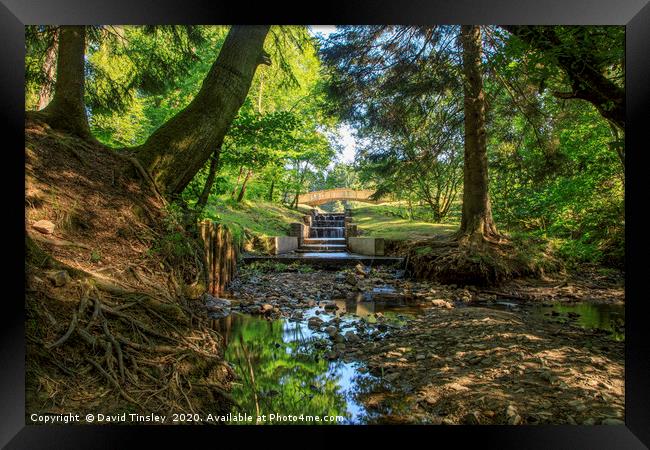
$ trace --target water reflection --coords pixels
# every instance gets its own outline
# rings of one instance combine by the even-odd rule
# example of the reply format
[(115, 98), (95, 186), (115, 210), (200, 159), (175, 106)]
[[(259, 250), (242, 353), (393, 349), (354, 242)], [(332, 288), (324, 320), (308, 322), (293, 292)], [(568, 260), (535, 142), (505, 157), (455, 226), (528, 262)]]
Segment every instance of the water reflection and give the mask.
[(556, 304), (544, 306), (536, 306), (533, 310), (536, 315), (561, 321), (572, 322), (583, 328), (602, 330), (609, 333), (614, 340), (623, 341), (625, 337), (624, 330), (624, 326), (625, 314), (624, 305), (618, 304), (605, 304), (580, 303), (576, 304)]
[(571, 323), (586, 329), (602, 330), (610, 335), (614, 340), (621, 341), (625, 340), (624, 326), (625, 322), (625, 309), (623, 304), (603, 304), (585, 302), (568, 304), (562, 303), (528, 305), (515, 302), (498, 301), (492, 304), (484, 304), (487, 308), (506, 309), (519, 309), (537, 319), (557, 321), (563, 323)]
[(329, 416), (340, 416), (344, 418), (343, 423), (364, 423), (366, 415), (364, 408), (356, 399), (361, 379), (374, 379), (371, 375), (359, 372), (357, 363), (347, 363), (339, 360), (330, 362), (322, 357), (321, 352), (315, 350), (321, 337), (308, 328), (305, 321), (292, 321), (284, 320), (269, 321), (259, 318), (239, 314), (217, 321), (217, 330), (221, 332), (226, 340), (226, 360), (234, 366), (239, 378), (231, 393), (240, 406), (241, 412), (252, 415), (261, 414)]

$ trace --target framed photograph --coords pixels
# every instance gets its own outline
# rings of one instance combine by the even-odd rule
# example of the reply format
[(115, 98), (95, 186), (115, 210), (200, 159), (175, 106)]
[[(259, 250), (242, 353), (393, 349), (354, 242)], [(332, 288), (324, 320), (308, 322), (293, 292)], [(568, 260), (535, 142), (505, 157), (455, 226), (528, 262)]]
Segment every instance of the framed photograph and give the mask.
[(2, 87), (6, 153), (10, 155), (4, 199), (15, 201), (7, 236), (24, 234), (24, 245), (17, 240), (5, 278), (16, 294), (5, 297), (1, 443), (8, 448), (127, 447), (135, 435), (186, 445), (188, 436), (214, 442), (228, 434), (269, 439), (305, 431), (306, 445), (320, 432), (324, 440), (359, 434), (362, 439), (417, 434), (418, 440), (443, 438), (497, 448), (647, 448), (650, 442), (648, 383), (650, 372), (642, 286), (647, 234), (643, 228), (645, 112), (649, 101), (650, 9), (646, 1), (439, 1), (326, 3), (308, 12), (292, 6), (190, 2), (1, 1)]

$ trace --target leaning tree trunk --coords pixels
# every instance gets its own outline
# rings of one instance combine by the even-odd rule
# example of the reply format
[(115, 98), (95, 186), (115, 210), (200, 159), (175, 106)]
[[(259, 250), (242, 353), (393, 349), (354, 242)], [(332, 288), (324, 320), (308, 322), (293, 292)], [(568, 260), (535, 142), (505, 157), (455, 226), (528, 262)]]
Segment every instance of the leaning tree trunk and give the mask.
[(202, 191), (196, 204), (195, 209), (201, 212), (207, 203), (214, 181), (216, 174), (219, 162), (220, 153), (220, 149), (215, 150), (215, 151), (210, 164), (208, 176), (205, 183)]
[(198, 94), (188, 106), (154, 132), (144, 144), (136, 149), (138, 158), (149, 172), (158, 187), (166, 196), (171, 197), (180, 194), (194, 176), (203, 166), (215, 148), (220, 148), (226, 133), (248, 93), (256, 69), (259, 64), (271, 64), (262, 47), (270, 26), (233, 26), (229, 32), (217, 59), (208, 73)]
[(57, 61), (56, 80), (54, 88), (54, 95), (50, 103), (39, 114), (51, 127), (77, 135), (83, 138), (90, 138), (91, 135), (84, 103), (84, 80), (85, 26), (62, 26), (60, 29)]
[(485, 102), (481, 69), (481, 34), (479, 26), (462, 26), (460, 36), (463, 49), (464, 95), (465, 132), (464, 153), (464, 181), (462, 215), (460, 231), (460, 236), (470, 236), (472, 240), (481, 240), (486, 237), (494, 236), (498, 234), (492, 215), (488, 190), (488, 176), (486, 134), (485, 125)]
[(239, 194), (236, 201), (239, 203), (243, 200), (245, 195), (247, 184), (252, 174), (252, 170), (248, 169), (240, 190)]

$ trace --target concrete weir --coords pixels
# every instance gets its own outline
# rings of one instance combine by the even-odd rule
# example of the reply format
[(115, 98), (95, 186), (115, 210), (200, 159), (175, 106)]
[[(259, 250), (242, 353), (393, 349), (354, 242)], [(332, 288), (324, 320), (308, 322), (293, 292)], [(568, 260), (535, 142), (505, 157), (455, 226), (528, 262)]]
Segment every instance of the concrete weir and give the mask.
[(343, 213), (318, 213), (314, 210), (311, 214), (304, 217), (303, 223), (291, 223), (291, 236), (277, 237), (272, 237), (271, 254), (267, 256), (249, 255), (243, 255), (242, 263), (246, 264), (257, 261), (273, 261), (286, 264), (298, 262), (325, 268), (333, 268), (361, 263), (365, 265), (390, 265), (403, 263), (404, 258), (384, 256), (384, 240), (380, 238), (364, 237), (357, 237), (356, 225), (352, 224), (351, 211), (347, 210)]

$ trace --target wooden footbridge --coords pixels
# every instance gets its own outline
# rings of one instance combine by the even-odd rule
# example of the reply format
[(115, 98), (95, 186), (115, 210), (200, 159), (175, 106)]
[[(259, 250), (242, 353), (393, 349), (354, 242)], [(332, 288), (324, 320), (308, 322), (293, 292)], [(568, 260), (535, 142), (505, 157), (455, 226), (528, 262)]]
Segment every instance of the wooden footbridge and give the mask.
[(312, 206), (316, 206), (335, 201), (342, 201), (347, 200), (377, 204), (388, 200), (371, 200), (370, 197), (376, 192), (373, 190), (357, 190), (341, 188), (337, 188), (335, 189), (331, 189), (311, 192), (303, 194), (298, 197), (298, 203)]

